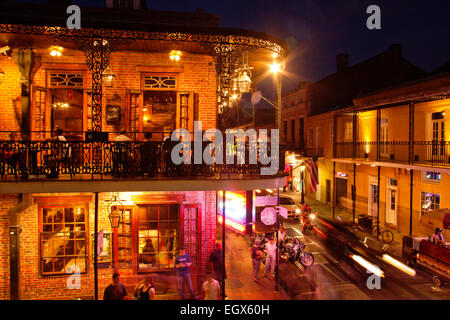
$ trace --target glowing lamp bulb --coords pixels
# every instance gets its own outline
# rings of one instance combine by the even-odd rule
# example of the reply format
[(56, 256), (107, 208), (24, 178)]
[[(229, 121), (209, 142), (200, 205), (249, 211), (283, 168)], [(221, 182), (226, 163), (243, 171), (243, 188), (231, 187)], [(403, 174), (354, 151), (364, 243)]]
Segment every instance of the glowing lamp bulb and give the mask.
[(280, 64), (274, 62), (270, 67), (270, 71), (275, 74), (278, 74), (276, 73), (280, 72), (281, 68), (280, 69)]

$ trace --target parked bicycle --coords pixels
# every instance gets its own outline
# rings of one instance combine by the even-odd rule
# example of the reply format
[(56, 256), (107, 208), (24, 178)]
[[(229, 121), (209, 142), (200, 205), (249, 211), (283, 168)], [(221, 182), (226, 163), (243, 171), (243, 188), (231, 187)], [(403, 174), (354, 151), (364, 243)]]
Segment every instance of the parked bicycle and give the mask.
[[(386, 228), (382, 228), (381, 226), (374, 225), (372, 228), (372, 234), (376, 236), (377, 234), (379, 239), (388, 244), (394, 241), (394, 235), (392, 231)], [(378, 227), (379, 233), (377, 230)]]

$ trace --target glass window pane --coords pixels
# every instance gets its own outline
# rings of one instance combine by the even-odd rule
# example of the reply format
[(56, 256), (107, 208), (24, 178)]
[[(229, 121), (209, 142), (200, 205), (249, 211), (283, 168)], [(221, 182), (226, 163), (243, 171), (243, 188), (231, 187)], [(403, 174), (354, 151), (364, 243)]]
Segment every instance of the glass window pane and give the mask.
[(169, 216), (168, 214), (169, 210), (169, 207), (167, 206), (161, 206), (159, 209), (159, 217), (160, 221), (163, 220), (168, 220)]
[(73, 223), (74, 221), (74, 215), (73, 208), (65, 208), (64, 211), (64, 215), (65, 223)]
[(53, 221), (53, 214), (52, 209), (48, 208), (44, 208), (46, 209), (43, 209), (43, 223), (52, 223)]
[(178, 206), (170, 206), (169, 213), (169, 219), (172, 220), (176, 221), (178, 218)]
[(55, 209), (57, 210), (54, 217), (54, 223), (63, 223), (64, 218), (63, 211), (62, 209)]
[(75, 221), (78, 222), (85, 222), (85, 209), (81, 207), (77, 207), (75, 211)]

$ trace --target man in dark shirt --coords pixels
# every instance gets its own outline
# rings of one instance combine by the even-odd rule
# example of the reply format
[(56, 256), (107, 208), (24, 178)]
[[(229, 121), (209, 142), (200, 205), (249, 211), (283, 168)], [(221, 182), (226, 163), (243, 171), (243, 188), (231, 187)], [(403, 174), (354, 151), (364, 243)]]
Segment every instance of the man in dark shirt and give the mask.
[(124, 284), (120, 283), (120, 276), (118, 273), (114, 273), (113, 278), (113, 283), (106, 287), (104, 291), (104, 300), (125, 300), (128, 298), (126, 288)]
[(185, 299), (184, 290), (184, 285), (186, 282), (189, 292), (190, 290), (191, 299), (195, 300), (195, 295), (193, 291), (191, 277), (190, 273), (189, 268), (192, 264), (190, 256), (188, 253), (186, 253), (182, 245), (179, 249), (179, 255), (175, 259), (175, 267), (177, 272), (178, 288), (179, 294), (181, 299), (183, 300)]
[(215, 246), (215, 248), (211, 253), (209, 259), (209, 260), (211, 264), (211, 269), (213, 272), (214, 279), (216, 279), (219, 283), (222, 289), (224, 284), (224, 279), (226, 279), (226, 274), (224, 266), (223, 256), (221, 243), (217, 242)]

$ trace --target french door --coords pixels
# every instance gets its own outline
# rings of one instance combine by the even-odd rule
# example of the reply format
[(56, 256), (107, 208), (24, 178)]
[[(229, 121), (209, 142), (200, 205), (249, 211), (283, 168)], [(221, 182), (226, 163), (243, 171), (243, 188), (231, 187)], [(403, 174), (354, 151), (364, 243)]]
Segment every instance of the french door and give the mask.
[(201, 204), (187, 204), (182, 206), (183, 232), (183, 241), (186, 252), (190, 255), (192, 261), (192, 265), (190, 269), (193, 280), (197, 282), (197, 286), (199, 283), (196, 279), (196, 275), (202, 275), (201, 260), (202, 234), (201, 221)]

